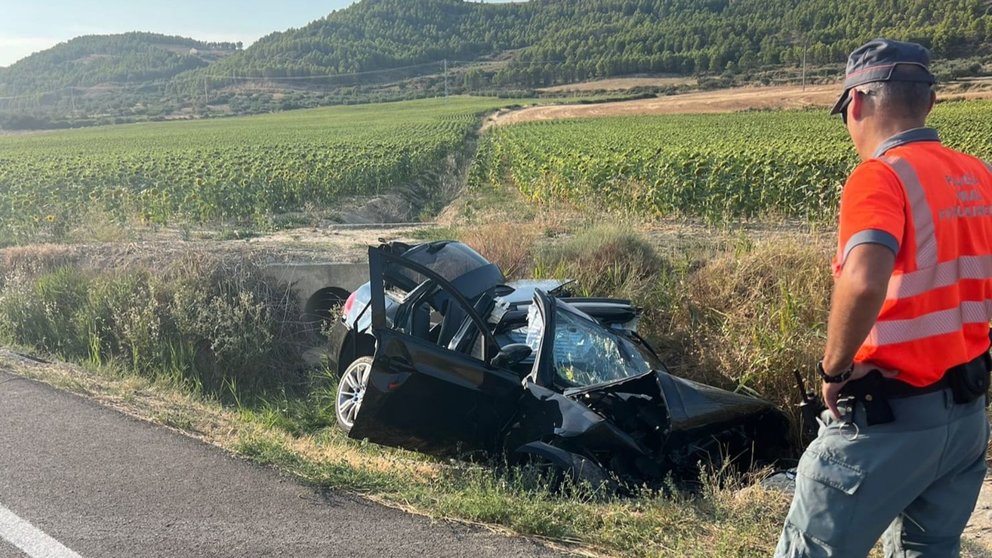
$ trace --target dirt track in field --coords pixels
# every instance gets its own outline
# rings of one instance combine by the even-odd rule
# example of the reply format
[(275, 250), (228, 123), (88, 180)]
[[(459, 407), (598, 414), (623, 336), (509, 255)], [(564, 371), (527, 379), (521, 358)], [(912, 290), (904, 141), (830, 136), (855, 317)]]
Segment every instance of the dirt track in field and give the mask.
[[(503, 111), (489, 118), (483, 128), (535, 121), (596, 117), (652, 115), (661, 114), (720, 113), (759, 110), (815, 108), (827, 109), (835, 102), (841, 90), (840, 84), (806, 86), (805, 90), (800, 86), (744, 87), (609, 103), (539, 106), (510, 111)], [(959, 92), (956, 85), (952, 84), (938, 92), (938, 98), (951, 99), (975, 99), (992, 98), (992, 90), (987, 89)]]
[(661, 77), (647, 78), (635, 77), (633, 78), (616, 78), (561, 85), (539, 89), (539, 91), (556, 93), (569, 92), (612, 91), (625, 90), (637, 87), (660, 87), (690, 85), (696, 85), (697, 79), (688, 77)]

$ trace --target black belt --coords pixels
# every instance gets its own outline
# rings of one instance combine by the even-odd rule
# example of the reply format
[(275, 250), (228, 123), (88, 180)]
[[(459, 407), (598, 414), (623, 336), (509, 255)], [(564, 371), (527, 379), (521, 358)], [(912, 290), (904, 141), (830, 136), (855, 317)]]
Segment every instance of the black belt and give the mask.
[(971, 361), (953, 367), (945, 371), (941, 378), (932, 384), (921, 387), (914, 386), (896, 379), (892, 379), (886, 378), (882, 383), (882, 387), (884, 395), (891, 399), (903, 398), (926, 394), (944, 390), (952, 387), (950, 379), (951, 375), (958, 373), (969, 367), (981, 367), (985, 370), (988, 370), (988, 358), (987, 353), (983, 353)]
[(852, 398), (861, 404), (865, 413), (865, 421), (869, 425), (890, 423), (895, 419), (888, 400), (917, 396), (949, 389), (953, 395), (955, 403), (968, 403), (985, 395), (989, 386), (989, 371), (992, 366), (992, 360), (986, 352), (974, 360), (948, 369), (939, 380), (927, 386), (917, 387), (898, 380), (886, 378), (878, 370), (874, 370), (861, 379), (849, 382), (842, 389), (841, 394)]
[(895, 399), (904, 398), (927, 394), (951, 388), (946, 371), (944, 376), (936, 382), (927, 386), (919, 387), (894, 379), (886, 379), (883, 385), (883, 391), (886, 397), (890, 399)]

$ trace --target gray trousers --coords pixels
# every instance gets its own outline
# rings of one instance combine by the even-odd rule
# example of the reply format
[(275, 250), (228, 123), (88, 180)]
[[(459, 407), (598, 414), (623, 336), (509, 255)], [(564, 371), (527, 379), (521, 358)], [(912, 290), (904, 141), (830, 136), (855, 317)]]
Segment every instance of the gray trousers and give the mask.
[(950, 389), (891, 401), (895, 422), (867, 427), (862, 406), (848, 408), (843, 421), (836, 421), (827, 410), (817, 437), (804, 453), (797, 468), (796, 491), (776, 552), (775, 557), (865, 557), (883, 533), (886, 556), (911, 557), (951, 557), (960, 555), (960, 536), (974, 508), (986, 473), (985, 457), (989, 434), (984, 397), (965, 405), (954, 405)]

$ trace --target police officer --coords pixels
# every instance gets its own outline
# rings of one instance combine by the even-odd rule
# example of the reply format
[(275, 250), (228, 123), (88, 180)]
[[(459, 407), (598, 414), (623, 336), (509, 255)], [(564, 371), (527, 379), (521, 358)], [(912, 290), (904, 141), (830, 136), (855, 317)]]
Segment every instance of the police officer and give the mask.
[(959, 555), (961, 533), (973, 510), (986, 472), (985, 457), (989, 431), (985, 411), (988, 376), (989, 321), (992, 316), (992, 168), (978, 159), (942, 146), (936, 131), (923, 125), (935, 102), (928, 50), (917, 44), (877, 38), (849, 55), (843, 93), (831, 114), (840, 114), (862, 162), (847, 179), (841, 198), (838, 251), (834, 261), (835, 282), (823, 359), (818, 366), (826, 406), (817, 439), (805, 450), (797, 470), (796, 491), (775, 556), (865, 556), (881, 536), (888, 556), (943, 557)]

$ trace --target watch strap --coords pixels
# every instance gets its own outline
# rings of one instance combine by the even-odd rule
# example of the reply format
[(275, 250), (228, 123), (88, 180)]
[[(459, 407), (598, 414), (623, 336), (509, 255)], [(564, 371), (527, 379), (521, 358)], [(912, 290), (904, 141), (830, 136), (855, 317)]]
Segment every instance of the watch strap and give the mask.
[(817, 363), (817, 371), (822, 380), (826, 383), (841, 383), (848, 380), (853, 372), (854, 368), (854, 362), (840, 374), (836, 375), (828, 375), (825, 371), (822, 360)]

